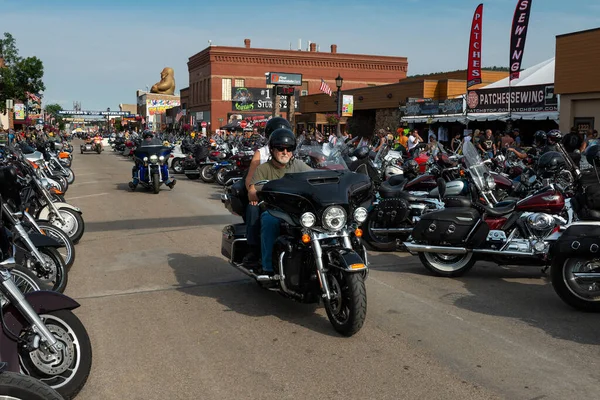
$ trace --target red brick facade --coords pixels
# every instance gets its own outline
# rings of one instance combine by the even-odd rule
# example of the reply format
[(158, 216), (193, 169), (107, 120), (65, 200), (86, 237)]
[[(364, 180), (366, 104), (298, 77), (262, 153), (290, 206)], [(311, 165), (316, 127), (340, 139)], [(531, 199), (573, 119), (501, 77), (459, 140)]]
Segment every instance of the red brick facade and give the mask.
[(189, 98), (187, 102), (188, 115), (193, 115), (201, 111), (210, 113), (210, 121), (212, 131), (227, 122), (228, 114), (233, 113), (231, 100), (223, 100), (223, 79), (231, 79), (231, 86), (236, 87), (236, 80), (246, 88), (266, 88), (265, 72), (278, 72), (299, 73), (303, 75), (303, 86), (298, 88), (308, 94), (320, 93), (319, 88), (322, 78), (336, 92), (335, 79), (339, 74), (344, 78), (342, 90), (393, 83), (397, 82), (406, 77), (408, 63), (406, 57), (373, 56), (337, 53), (337, 45), (332, 45), (328, 52), (318, 51), (314, 42), (310, 47), (310, 51), (251, 48), (250, 39), (245, 39), (245, 47), (231, 47), (211, 46), (189, 58), (188, 64), (189, 78)]

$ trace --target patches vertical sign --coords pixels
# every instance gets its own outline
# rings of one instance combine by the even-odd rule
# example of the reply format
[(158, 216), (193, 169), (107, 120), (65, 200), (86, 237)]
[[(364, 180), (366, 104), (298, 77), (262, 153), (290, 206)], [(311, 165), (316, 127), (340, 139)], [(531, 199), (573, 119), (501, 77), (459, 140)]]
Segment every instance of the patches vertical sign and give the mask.
[(510, 81), (519, 78), (525, 45), (531, 6), (532, 0), (518, 0), (513, 19), (511, 34), (510, 49)]
[(467, 88), (482, 83), (481, 72), (481, 54), (482, 30), (483, 4), (479, 4), (476, 9), (473, 17), (470, 36), (468, 61), (467, 76)]

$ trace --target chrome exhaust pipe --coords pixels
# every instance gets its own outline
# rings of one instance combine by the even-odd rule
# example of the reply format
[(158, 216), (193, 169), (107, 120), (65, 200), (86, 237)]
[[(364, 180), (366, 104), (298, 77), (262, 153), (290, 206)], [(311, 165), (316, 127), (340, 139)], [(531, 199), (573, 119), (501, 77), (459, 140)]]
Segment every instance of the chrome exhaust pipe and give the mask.
[(411, 233), (413, 230), (413, 228), (371, 228), (370, 230), (375, 233)]
[(480, 249), (473, 249), (472, 251), (473, 253), (482, 254), (496, 255), (505, 256), (528, 257), (538, 257), (539, 255), (532, 252), (524, 252), (503, 250)]
[(403, 244), (409, 252), (414, 253), (424, 252), (433, 253), (456, 254), (467, 254), (467, 248), (457, 247), (451, 247), (437, 246), (421, 244), (416, 244), (412, 242), (404, 242)]

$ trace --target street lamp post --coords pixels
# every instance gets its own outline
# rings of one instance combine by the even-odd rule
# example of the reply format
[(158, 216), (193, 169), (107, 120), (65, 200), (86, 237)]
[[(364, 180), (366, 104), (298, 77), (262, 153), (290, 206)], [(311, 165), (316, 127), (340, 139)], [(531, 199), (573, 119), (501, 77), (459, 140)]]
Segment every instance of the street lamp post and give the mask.
[(110, 133), (110, 117), (109, 112), (110, 114), (110, 108), (107, 108), (107, 133)]
[(341, 98), (341, 88), (343, 84), (343, 79), (338, 72), (338, 75), (335, 80), (336, 81), (337, 93), (337, 113), (338, 117), (337, 130), (337, 136), (339, 137), (341, 134), (340, 125), (342, 101)]

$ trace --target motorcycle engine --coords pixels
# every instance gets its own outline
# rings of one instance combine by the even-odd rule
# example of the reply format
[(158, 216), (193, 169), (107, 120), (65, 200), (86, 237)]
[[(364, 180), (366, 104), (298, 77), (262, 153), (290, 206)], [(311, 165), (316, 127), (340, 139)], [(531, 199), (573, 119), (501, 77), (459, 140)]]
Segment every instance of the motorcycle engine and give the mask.
[(529, 231), (532, 235), (539, 239), (543, 239), (549, 235), (553, 231), (557, 224), (555, 220), (551, 215), (543, 213), (534, 213), (524, 216), (525, 220), (525, 225)]

